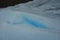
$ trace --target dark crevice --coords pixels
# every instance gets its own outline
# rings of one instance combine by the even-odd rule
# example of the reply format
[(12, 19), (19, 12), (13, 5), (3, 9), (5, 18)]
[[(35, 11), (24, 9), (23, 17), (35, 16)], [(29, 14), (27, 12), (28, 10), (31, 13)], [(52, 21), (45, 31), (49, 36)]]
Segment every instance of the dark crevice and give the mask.
[(0, 8), (5, 8), (9, 6), (14, 6), (18, 4), (25, 3), (30, 1), (34, 1), (32, 0), (0, 0)]
[(60, 8), (49, 8), (51, 9), (47, 9), (47, 11), (59, 10), (60, 10)]

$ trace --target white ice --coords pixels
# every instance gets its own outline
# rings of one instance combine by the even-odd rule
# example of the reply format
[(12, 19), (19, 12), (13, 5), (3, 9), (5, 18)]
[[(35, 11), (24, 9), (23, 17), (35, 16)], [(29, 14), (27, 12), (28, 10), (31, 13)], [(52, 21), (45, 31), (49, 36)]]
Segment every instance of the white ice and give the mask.
[[(34, 1), (22, 4), (18, 4), (18, 5), (11, 7), (13, 6), (2, 9), (0, 9), (0, 40), (60, 40), (59, 36), (60, 38), (60, 9), (56, 9), (59, 8), (60, 4), (59, 6), (60, 3), (58, 2), (59, 0), (58, 1), (54, 0), (48, 1), (50, 0), (36, 0)], [(57, 5), (54, 4), (55, 2), (56, 4)]]

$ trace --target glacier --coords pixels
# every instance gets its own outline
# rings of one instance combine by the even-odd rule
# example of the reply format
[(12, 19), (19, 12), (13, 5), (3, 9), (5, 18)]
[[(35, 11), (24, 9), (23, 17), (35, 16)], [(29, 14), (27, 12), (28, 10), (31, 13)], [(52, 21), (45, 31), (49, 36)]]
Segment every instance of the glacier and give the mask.
[(12, 6), (5, 8), (0, 9), (0, 40), (60, 40), (60, 8), (59, 10), (60, 5), (59, 0), (33, 0), (35, 1), (31, 1), (26, 3), (19, 4), (15, 6)]

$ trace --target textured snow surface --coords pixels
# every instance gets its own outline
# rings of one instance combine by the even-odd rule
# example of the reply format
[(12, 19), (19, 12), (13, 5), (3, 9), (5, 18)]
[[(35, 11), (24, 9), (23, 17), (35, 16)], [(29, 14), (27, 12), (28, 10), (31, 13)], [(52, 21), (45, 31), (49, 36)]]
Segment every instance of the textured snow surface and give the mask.
[[(15, 6), (11, 7), (3, 8), (5, 9), (0, 9), (0, 40), (60, 40), (60, 12), (59, 5), (60, 7), (59, 3), (60, 5), (59, 0), (58, 1), (54, 0), (48, 1), (50, 0), (34, 0), (34, 1), (23, 4), (19, 4)], [(55, 2), (56, 4), (57, 5), (54, 4)]]

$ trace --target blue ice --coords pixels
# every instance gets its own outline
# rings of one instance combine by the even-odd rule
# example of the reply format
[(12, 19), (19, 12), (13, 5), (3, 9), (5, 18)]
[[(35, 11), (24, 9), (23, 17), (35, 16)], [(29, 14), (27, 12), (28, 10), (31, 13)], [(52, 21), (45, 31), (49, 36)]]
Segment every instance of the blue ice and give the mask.
[[(42, 23), (37, 20), (36, 21), (33, 17), (33, 21), (31, 18), (30, 20), (30, 17), (25, 16), (21, 17), (25, 20), (24, 21), (30, 25), (40, 28), (47, 28), (46, 24), (45, 26), (44, 23)], [(17, 25), (25, 22), (21, 22), (17, 16), (18, 19), (16, 20), (15, 18), (15, 21), (11, 22), (12, 21), (7, 21), (8, 24)]]
[(47, 26), (42, 23), (35, 20), (34, 18), (34, 20), (28, 19), (30, 18), (25, 16), (23, 17), (26, 22), (31, 25), (37, 27), (43, 28), (47, 28)]

